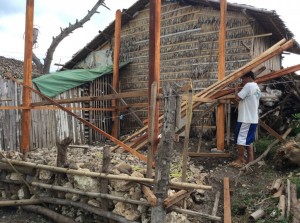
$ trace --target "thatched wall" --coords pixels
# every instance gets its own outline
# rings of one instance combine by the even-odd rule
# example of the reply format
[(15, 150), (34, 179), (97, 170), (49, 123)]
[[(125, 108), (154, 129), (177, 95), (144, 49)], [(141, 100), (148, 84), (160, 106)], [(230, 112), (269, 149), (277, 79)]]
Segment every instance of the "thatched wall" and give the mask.
[[(194, 88), (196, 92), (205, 88), (217, 81), (218, 75), (218, 46), (219, 34), (220, 12), (215, 9), (207, 7), (186, 5), (180, 5), (177, 3), (163, 3), (161, 11), (161, 59), (160, 68), (161, 86), (166, 82), (181, 85), (188, 83), (189, 79), (193, 80)], [(130, 21), (122, 26), (121, 35), (121, 42), (120, 57), (121, 61), (131, 61), (133, 62), (120, 72), (120, 91), (124, 92), (128, 91), (144, 89), (148, 89), (148, 69), (149, 61), (148, 57), (149, 39), (149, 5), (146, 8), (136, 13)], [(261, 53), (272, 45), (271, 36), (267, 35), (260, 37), (257, 36), (265, 33), (256, 22), (255, 18), (251, 18), (242, 12), (237, 12), (227, 11), (226, 61), (226, 75), (227, 75), (239, 68)], [(127, 112), (121, 114), (125, 117), (121, 124), (121, 129), (122, 133), (127, 133), (139, 127), (135, 120), (130, 117)], [(278, 56), (263, 64), (267, 67), (267, 71), (280, 69), (280, 57)], [(214, 118), (212, 114), (204, 120), (205, 129), (209, 130), (214, 129)], [(193, 126), (197, 129), (201, 122), (197, 117), (202, 110), (201, 108), (194, 110)], [(142, 119), (147, 118), (147, 113), (148, 107), (136, 109), (138, 116)], [(145, 98), (126, 99), (127, 104), (135, 104), (147, 102)], [(106, 44), (99, 46), (99, 50), (108, 49), (113, 49), (113, 39)]]

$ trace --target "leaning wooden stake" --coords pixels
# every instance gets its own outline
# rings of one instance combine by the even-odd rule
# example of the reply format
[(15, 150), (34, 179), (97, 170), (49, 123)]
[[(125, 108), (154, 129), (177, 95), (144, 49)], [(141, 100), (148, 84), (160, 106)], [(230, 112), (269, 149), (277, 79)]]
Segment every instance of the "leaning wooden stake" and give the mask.
[(231, 207), (230, 196), (229, 179), (230, 178), (226, 177), (224, 179), (224, 223), (231, 223)]
[(182, 176), (181, 181), (184, 182), (186, 181), (187, 170), (188, 154), (188, 149), (190, 133), (191, 123), (192, 119), (193, 99), (193, 88), (192, 81), (190, 81), (191, 83), (191, 87), (188, 92), (188, 102), (186, 113), (186, 117), (185, 134), (184, 145), (182, 159)]
[(167, 197), (169, 185), (170, 171), (170, 165), (175, 135), (175, 128), (176, 116), (175, 112), (176, 106), (176, 95), (177, 90), (173, 90), (171, 86), (167, 84), (164, 89), (164, 107), (165, 115), (163, 129), (162, 133), (162, 137), (159, 144), (159, 148), (157, 154), (155, 158), (156, 163), (154, 185), (154, 193), (157, 198), (157, 205), (154, 207), (152, 207), (151, 216), (151, 223), (165, 222), (166, 212), (163, 202)]

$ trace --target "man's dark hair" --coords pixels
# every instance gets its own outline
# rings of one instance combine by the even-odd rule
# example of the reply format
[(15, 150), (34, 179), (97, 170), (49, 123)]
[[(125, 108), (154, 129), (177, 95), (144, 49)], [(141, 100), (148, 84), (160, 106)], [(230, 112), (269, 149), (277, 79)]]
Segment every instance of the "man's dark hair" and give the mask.
[(255, 78), (254, 73), (252, 71), (247, 72), (244, 76), (243, 74), (243, 77), (250, 77), (254, 80)]

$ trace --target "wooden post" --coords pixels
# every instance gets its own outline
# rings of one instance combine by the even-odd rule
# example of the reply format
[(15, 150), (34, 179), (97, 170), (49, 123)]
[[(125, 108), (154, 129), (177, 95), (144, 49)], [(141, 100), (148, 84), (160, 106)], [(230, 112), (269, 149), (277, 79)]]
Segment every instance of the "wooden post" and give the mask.
[[(226, 18), (227, 4), (227, 0), (220, 0), (220, 22), (219, 43), (219, 47), (218, 68), (218, 80), (222, 80), (225, 76), (225, 58), (226, 50), (225, 52), (226, 40)], [(224, 150), (224, 146), (225, 132), (224, 134), (225, 128), (225, 119), (224, 108), (224, 104), (219, 104), (217, 108), (217, 149), (222, 150)]]
[[(149, 75), (148, 92), (149, 96), (148, 121), (152, 117), (149, 117), (150, 112), (151, 90), (151, 86), (153, 82), (157, 82), (157, 91), (159, 90), (160, 82), (160, 20), (161, 4), (161, 0), (150, 0), (150, 10), (149, 33)], [(153, 135), (154, 139), (153, 152), (155, 154), (157, 150), (158, 145), (159, 125), (159, 102), (160, 101), (156, 100), (155, 113), (155, 120), (153, 130), (154, 128)]]
[(182, 169), (182, 182), (185, 182), (186, 180), (187, 167), (188, 151), (189, 140), (191, 123), (192, 118), (193, 100), (193, 92), (192, 81), (191, 83), (191, 87), (188, 92), (188, 98), (186, 114), (186, 120), (185, 135), (183, 152)]
[[(120, 43), (121, 23), (121, 18), (122, 12), (119, 10), (117, 10), (116, 13), (115, 25), (114, 44), (114, 48), (113, 59), (114, 57), (113, 66), (113, 89), (117, 92), (119, 92), (119, 63)], [(112, 129), (112, 136), (116, 138), (118, 138), (119, 132), (119, 113), (117, 109), (112, 112), (112, 122), (113, 120)], [(113, 107), (117, 105), (117, 100), (112, 100), (112, 105)]]
[(152, 168), (153, 158), (154, 152), (153, 154), (155, 142), (156, 137), (155, 139), (154, 134), (154, 128), (156, 119), (155, 118), (156, 104), (157, 88), (157, 84), (158, 83), (154, 82), (153, 83), (151, 86), (151, 94), (149, 114), (149, 122), (148, 127), (149, 125), (148, 136), (149, 144), (148, 148), (147, 159), (147, 176), (148, 178), (152, 178)]
[(231, 223), (231, 211), (230, 196), (229, 179), (228, 177), (224, 177), (224, 223)]
[[(24, 63), (24, 70), (23, 81), (25, 85), (31, 86), (32, 82), (32, 57), (33, 35), (33, 29), (34, 7), (34, 0), (27, 0), (26, 7), (26, 13), (25, 36), (25, 40)], [(23, 106), (28, 108), (22, 111), (21, 136), (21, 146), (20, 148), (22, 153), (25, 154), (29, 151), (30, 141), (30, 121), (31, 111), (29, 107), (30, 103), (31, 91), (27, 88), (23, 88)]]

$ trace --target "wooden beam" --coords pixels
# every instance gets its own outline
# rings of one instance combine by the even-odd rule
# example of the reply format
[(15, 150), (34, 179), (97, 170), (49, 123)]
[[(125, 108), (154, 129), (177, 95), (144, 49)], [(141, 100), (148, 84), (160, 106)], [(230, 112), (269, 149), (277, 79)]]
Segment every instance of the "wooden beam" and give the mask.
[(181, 190), (179, 191), (165, 199), (163, 203), (166, 209), (167, 208), (168, 208), (185, 198), (190, 195), (191, 192), (189, 192), (185, 190)]
[[(148, 93), (149, 97), (148, 120), (150, 120), (149, 113), (150, 115), (151, 91), (151, 87), (154, 81), (157, 83), (157, 91), (159, 90), (160, 84), (160, 24), (161, 4), (161, 0), (150, 0), (150, 6), (149, 37), (149, 72)], [(160, 101), (156, 100), (155, 111), (154, 116), (155, 118), (154, 125), (153, 138), (158, 139), (159, 131), (159, 102)], [(158, 146), (158, 140), (155, 140), (154, 139), (153, 153), (156, 153)], [(156, 93), (159, 94), (159, 92)]]
[[(32, 85), (32, 58), (33, 36), (33, 29), (34, 7), (34, 0), (27, 0), (26, 5), (26, 12), (25, 35), (25, 41), (24, 64), (24, 68), (23, 73), (24, 71), (23, 80), (24, 84), (30, 86)], [(29, 151), (30, 141), (30, 122), (31, 112), (30, 108), (22, 111), (21, 134), (21, 143), (20, 148), (22, 153), (25, 154)], [(29, 107), (31, 99), (31, 91), (27, 88), (23, 88), (23, 103), (24, 107)]]
[(231, 207), (230, 196), (229, 179), (228, 177), (224, 177), (224, 223), (229, 223), (233, 222), (231, 220)]
[(283, 136), (280, 135), (269, 126), (264, 122), (260, 119), (259, 120), (259, 125), (265, 129), (267, 131), (273, 136), (281, 142), (284, 143), (287, 141), (281, 137)]
[[(116, 11), (115, 20), (115, 24), (114, 43), (114, 48), (113, 57), (114, 61), (113, 66), (113, 78), (112, 82), (113, 89), (117, 92), (119, 92), (119, 61), (120, 47), (121, 19), (122, 12), (119, 10)], [(117, 109), (112, 112), (112, 135), (116, 138), (118, 138), (119, 134), (119, 122), (120, 124), (119, 116), (119, 112)], [(115, 98), (113, 101), (112, 99), (112, 106), (117, 106), (118, 102)]]
[[(69, 99), (53, 100), (54, 101), (59, 104), (77, 103), (80, 102), (97, 101), (106, 100), (110, 100), (124, 98), (143, 97), (147, 97), (148, 95), (148, 91), (146, 90), (140, 90), (142, 91), (137, 91), (123, 92), (115, 94), (104, 95), (98, 96), (91, 96), (81, 97)], [(52, 105), (52, 103), (48, 101), (42, 101), (44, 102), (39, 102), (31, 103), (30, 105), (31, 107), (48, 105)]]
[[(227, 5), (227, 0), (220, 0), (220, 23), (219, 42), (219, 46), (218, 67), (218, 80), (223, 80), (225, 77), (225, 73), (226, 69), (225, 66), (226, 44), (226, 27)], [(218, 104), (217, 109), (217, 132), (216, 136), (217, 140), (217, 148), (220, 150), (224, 150), (225, 134), (225, 105), (223, 104)]]
[[(258, 84), (263, 83), (267, 81), (269, 81), (276, 78), (281, 77), (283, 76), (297, 71), (300, 70), (300, 64), (299, 64), (297, 65), (296, 65), (289, 67), (276, 71), (269, 73), (255, 79), (255, 82)], [(219, 91), (212, 95), (212, 98), (218, 98), (223, 96), (234, 92), (234, 88), (229, 88), (231, 89), (225, 89), (221, 91)]]

